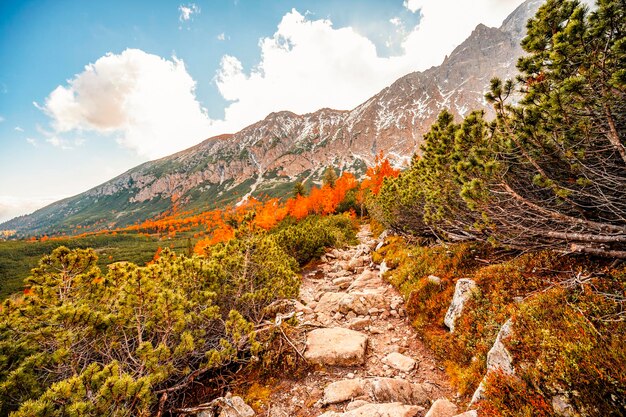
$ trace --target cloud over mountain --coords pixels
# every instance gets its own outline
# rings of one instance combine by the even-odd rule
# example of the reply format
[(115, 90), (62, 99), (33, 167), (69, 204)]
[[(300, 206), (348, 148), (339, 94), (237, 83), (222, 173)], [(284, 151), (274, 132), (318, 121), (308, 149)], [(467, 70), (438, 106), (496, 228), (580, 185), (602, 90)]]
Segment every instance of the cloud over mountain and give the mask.
[(52, 119), (55, 132), (59, 134), (75, 130), (84, 131), (93, 131), (114, 136), (120, 144), (150, 158), (160, 157), (195, 144), (208, 135), (210, 123), (205, 111), (195, 98), (195, 82), (186, 70), (183, 61), (175, 58), (169, 60), (135, 49), (128, 49), (119, 54), (108, 54), (85, 67), (84, 71), (69, 80), (67, 86), (59, 86), (46, 98), (43, 109)]

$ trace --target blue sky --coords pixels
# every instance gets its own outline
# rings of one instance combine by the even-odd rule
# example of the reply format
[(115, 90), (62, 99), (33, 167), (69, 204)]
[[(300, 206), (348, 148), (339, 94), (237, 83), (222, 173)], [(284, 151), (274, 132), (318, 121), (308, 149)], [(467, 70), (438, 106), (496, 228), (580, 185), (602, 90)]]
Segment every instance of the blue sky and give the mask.
[(1, 0), (0, 13), (0, 221), (26, 213), (58, 199), (87, 190), (140, 163), (181, 150), (214, 135), (238, 130), (276, 110), (292, 110), (301, 114), (323, 107), (351, 109), (404, 74), (436, 65), (480, 23), (497, 26), (522, 0), (419, 0), (265, 1), (257, 0), (137, 1)]

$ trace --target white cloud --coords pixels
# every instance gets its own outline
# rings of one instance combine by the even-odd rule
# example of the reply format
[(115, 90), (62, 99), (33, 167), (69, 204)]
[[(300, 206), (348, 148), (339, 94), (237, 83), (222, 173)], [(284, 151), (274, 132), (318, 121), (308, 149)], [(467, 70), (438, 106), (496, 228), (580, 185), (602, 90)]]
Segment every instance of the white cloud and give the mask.
[(17, 126), (13, 128), (15, 129), (13, 130), (20, 132), (24, 132), (24, 129), (19, 126)]
[(403, 45), (406, 51), (413, 51), (418, 50), (424, 57), (423, 61), (427, 66), (438, 65), (444, 56), (448, 54), (457, 46), (465, 40), (478, 23), (482, 23), (488, 26), (498, 27), (502, 22), (523, 0), (477, 0), (469, 1), (447, 0), (404, 0), (404, 6), (414, 13), (419, 11), (421, 17), (419, 25), (409, 34)]
[(38, 141), (36, 139), (28, 137), (27, 139), (26, 137), (26, 142), (35, 147), (39, 146), (38, 145)]
[(17, 216), (27, 214), (58, 200), (66, 196), (38, 197), (26, 198), (4, 195), (0, 195), (0, 223), (11, 219)]
[(403, 4), (405, 8), (409, 10), (414, 13), (421, 8), (421, 4), (420, 0), (405, 0)]
[(406, 6), (421, 12), (422, 18), (418, 26), (403, 31), (403, 22), (399, 19), (391, 21), (403, 37), (401, 44), (401, 53), (390, 57), (380, 57), (373, 42), (350, 27), (335, 28), (330, 20), (311, 20), (294, 9), (283, 17), (273, 36), (260, 39), (261, 62), (251, 70), (245, 70), (240, 60), (234, 56), (224, 55), (215, 81), (222, 96), (232, 102), (225, 110), (227, 125), (231, 131), (262, 118), (272, 111), (289, 110), (299, 113), (311, 112), (323, 107), (351, 109), (407, 73), (438, 65), (452, 49), (466, 39), (478, 23), (499, 26), (504, 18), (523, 0), (480, 0), (460, 2), (456, 0), (409, 0)]
[(196, 4), (192, 3), (191, 3), (187, 5), (180, 5), (178, 9), (180, 13), (179, 18), (181, 22), (189, 21), (192, 17), (193, 14), (197, 14), (201, 12), (199, 8)]
[(228, 38), (227, 37), (224, 32), (223, 32), (218, 35), (217, 35), (216, 39), (220, 41), (224, 41)]
[(120, 144), (135, 151), (140, 155), (151, 158), (161, 157), (197, 143), (209, 135), (210, 121), (195, 97), (195, 82), (187, 72), (183, 61), (176, 58), (169, 60), (134, 49), (128, 49), (118, 55), (110, 53), (85, 67), (84, 71), (69, 80), (67, 86), (59, 86), (47, 97), (43, 106), (39, 106), (52, 118), (54, 132), (48, 132), (46, 141), (56, 146), (69, 147), (80, 144), (60, 138), (62, 134), (72, 131), (93, 131), (115, 137)]

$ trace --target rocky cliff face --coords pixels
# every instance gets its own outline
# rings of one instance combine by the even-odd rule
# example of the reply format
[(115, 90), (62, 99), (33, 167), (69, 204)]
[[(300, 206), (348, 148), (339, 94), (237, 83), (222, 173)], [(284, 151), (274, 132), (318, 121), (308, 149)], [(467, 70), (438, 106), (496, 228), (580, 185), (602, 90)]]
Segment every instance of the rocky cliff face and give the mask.
[(326, 166), (333, 165), (339, 169), (360, 173), (382, 150), (398, 167), (408, 164), (413, 154), (418, 151), (423, 137), (441, 110), (446, 108), (460, 118), (475, 109), (484, 109), (488, 115), (493, 113), (483, 98), (491, 77), (510, 78), (516, 74), (515, 64), (522, 51), (519, 45), (525, 30), (525, 23), (536, 11), (543, 0), (528, 0), (512, 13), (499, 29), (481, 25), (437, 67), (406, 75), (351, 111), (324, 109), (305, 115), (283, 112), (274, 113), (235, 134), (211, 138), (189, 149), (161, 159), (143, 164), (103, 184), (77, 196), (53, 204), (30, 215), (17, 218), (0, 225), (0, 229), (15, 229), (22, 234), (60, 231), (71, 225), (119, 226), (152, 217), (169, 208), (173, 197), (191, 209), (236, 202), (246, 195), (284, 195), (295, 181), (315, 181)]

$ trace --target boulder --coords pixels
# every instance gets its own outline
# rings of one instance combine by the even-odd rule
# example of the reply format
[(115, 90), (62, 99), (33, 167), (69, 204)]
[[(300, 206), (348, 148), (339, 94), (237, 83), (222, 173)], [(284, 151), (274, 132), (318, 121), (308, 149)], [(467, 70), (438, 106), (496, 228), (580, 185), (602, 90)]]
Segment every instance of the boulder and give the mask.
[(508, 375), (514, 375), (515, 372), (511, 355), (503, 343), (503, 339), (507, 337), (511, 334), (511, 328), (512, 324), (510, 319), (508, 319), (501, 328), (492, 347), (487, 354), (487, 371), (483, 379), (474, 393), (470, 402), (469, 407), (473, 406), (478, 401), (484, 397), (485, 385), (487, 377), (490, 373), (498, 370)]
[(453, 298), (444, 319), (444, 324), (449, 328), (451, 332), (454, 332), (455, 322), (462, 313), (463, 308), (465, 304), (471, 297), (474, 291), (477, 287), (475, 282), (470, 279), (459, 279), (456, 284)]
[(392, 352), (382, 359), (383, 363), (384, 363), (402, 372), (408, 372), (412, 371), (415, 367), (416, 363), (415, 359), (412, 358), (397, 352)]
[(457, 413), (457, 406), (446, 399), (439, 399), (434, 402), (429, 410), (424, 417), (454, 417)]
[(304, 355), (305, 358), (312, 363), (326, 365), (351, 366), (364, 364), (368, 337), (360, 332), (343, 328), (322, 328), (311, 331), (307, 336), (306, 349)]
[(513, 375), (515, 373), (512, 356), (503, 343), (503, 339), (509, 337), (511, 334), (511, 328), (512, 324), (509, 318), (503, 325), (499, 331), (494, 344), (487, 354), (487, 372), (499, 370), (509, 375)]
[(400, 403), (387, 403), (385, 404), (366, 404), (351, 410), (344, 413), (330, 411), (318, 416), (321, 417), (400, 417), (416, 417), (424, 408), (417, 406), (404, 405)]

